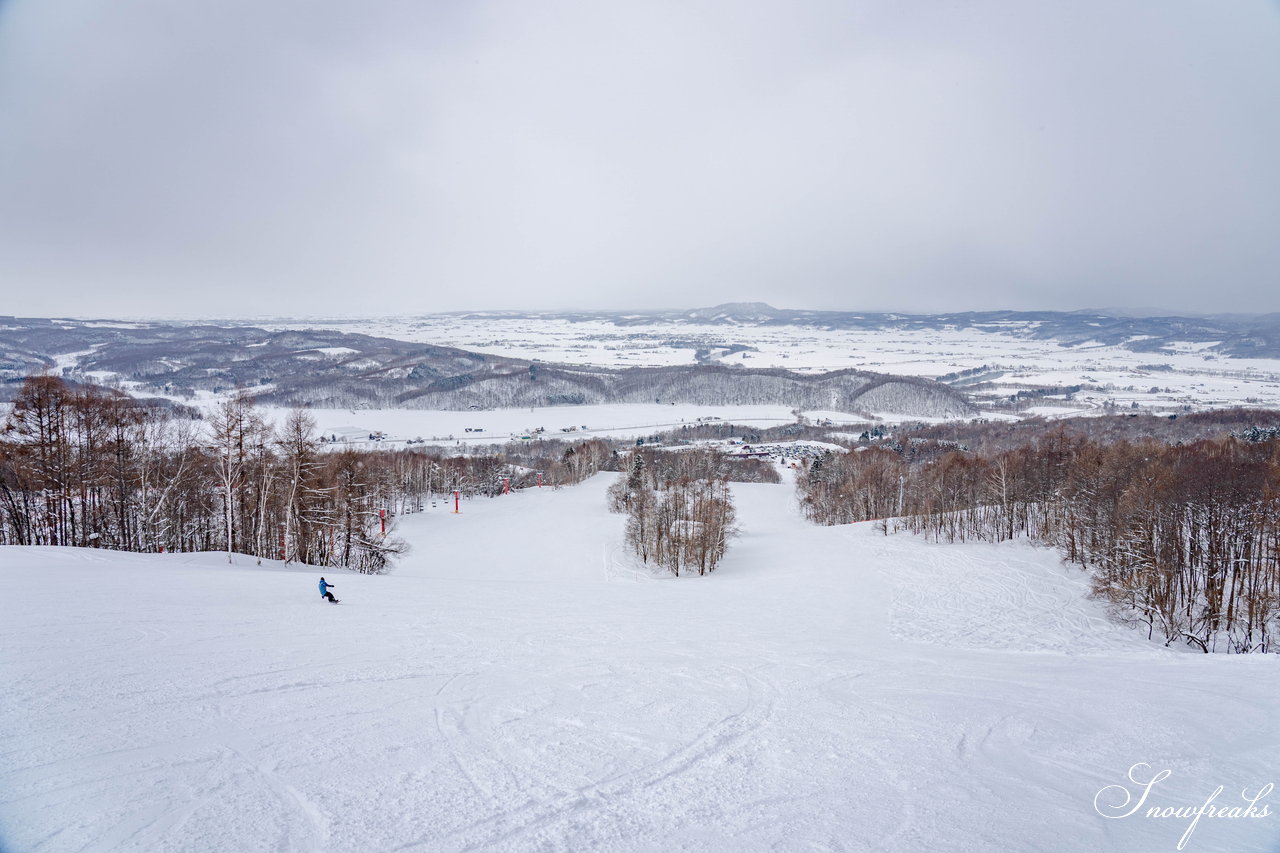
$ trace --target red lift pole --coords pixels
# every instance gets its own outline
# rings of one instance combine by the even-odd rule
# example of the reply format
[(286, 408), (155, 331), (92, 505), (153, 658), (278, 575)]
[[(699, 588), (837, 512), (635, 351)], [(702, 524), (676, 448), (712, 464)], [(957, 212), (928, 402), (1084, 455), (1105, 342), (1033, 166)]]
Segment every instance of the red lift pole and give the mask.
[(455, 506), (454, 514), (461, 512), (460, 511), (460, 490), (454, 490)]

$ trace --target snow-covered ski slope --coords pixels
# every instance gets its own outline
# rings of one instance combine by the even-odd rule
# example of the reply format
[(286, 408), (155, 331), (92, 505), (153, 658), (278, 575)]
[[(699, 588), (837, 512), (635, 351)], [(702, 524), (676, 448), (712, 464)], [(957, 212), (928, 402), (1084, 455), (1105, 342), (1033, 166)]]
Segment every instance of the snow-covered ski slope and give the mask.
[[(343, 604), (324, 605), (315, 586), (321, 573), (210, 555), (126, 555), (67, 549), (0, 549), (0, 850), (19, 851), (940, 851), (1173, 851), (1190, 819), (1099, 816), (1094, 798), (1141, 761), (1172, 774), (1152, 789), (1145, 806), (1199, 806), (1221, 784), (1217, 805), (1241, 805), (1240, 794), (1276, 780), (1280, 759), (1280, 697), (1276, 656), (1213, 657), (1162, 648), (1105, 621), (1076, 570), (1061, 567), (1053, 553), (1018, 544), (946, 546), (876, 532), (873, 524), (817, 529), (798, 518), (789, 486), (735, 486), (743, 533), (712, 578), (653, 579), (635, 568), (620, 549), (621, 519), (604, 511), (604, 474), (579, 487), (468, 501), (458, 516), (439, 509), (401, 519), (414, 550), (389, 577), (326, 572)], [(1264, 818), (1202, 818), (1184, 849), (1233, 852), (1280, 849), (1280, 813)]]

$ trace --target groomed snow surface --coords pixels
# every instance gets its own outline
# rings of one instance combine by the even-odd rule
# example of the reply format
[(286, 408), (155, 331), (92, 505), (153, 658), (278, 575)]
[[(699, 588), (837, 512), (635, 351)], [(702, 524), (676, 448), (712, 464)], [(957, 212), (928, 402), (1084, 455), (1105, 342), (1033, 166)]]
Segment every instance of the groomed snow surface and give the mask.
[[(393, 574), (377, 578), (326, 571), (341, 605), (322, 604), (317, 571), (219, 555), (126, 555), (76, 549), (0, 548), (0, 850), (25, 851), (1173, 851), (1191, 821), (1143, 816), (1147, 806), (1199, 807), (1222, 784), (1215, 805), (1242, 806), (1241, 795), (1275, 781), (1280, 764), (1280, 691), (1275, 656), (1203, 656), (1148, 643), (1144, 633), (1114, 626), (1084, 597), (1085, 579), (1051, 553), (1024, 545), (936, 545), (907, 535), (884, 537), (870, 524), (818, 529), (799, 519), (790, 486), (735, 485), (742, 532), (718, 572), (707, 578), (652, 578), (621, 551), (621, 518), (605, 512), (606, 474), (580, 486), (464, 502), (461, 515), (444, 507), (402, 519), (401, 532), (414, 545)], [(1201, 819), (1183, 849), (1200, 851), (1280, 850), (1280, 817)], [(1106, 787), (1171, 771), (1153, 787), (1140, 813), (1105, 819), (1094, 798)], [(1118, 788), (1098, 802), (1117, 814)]]

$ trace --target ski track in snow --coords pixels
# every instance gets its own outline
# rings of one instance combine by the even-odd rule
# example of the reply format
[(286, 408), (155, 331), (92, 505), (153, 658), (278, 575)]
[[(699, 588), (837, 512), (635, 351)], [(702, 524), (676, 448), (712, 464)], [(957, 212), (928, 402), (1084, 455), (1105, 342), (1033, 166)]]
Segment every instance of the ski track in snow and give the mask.
[[(1227, 797), (1273, 780), (1280, 753), (1276, 657), (1207, 657), (1147, 642), (1144, 633), (1112, 624), (1086, 595), (1086, 578), (1050, 552), (1020, 543), (940, 545), (905, 534), (883, 537), (872, 524), (818, 529), (799, 519), (789, 486), (736, 486), (742, 532), (713, 578), (655, 577), (621, 548), (622, 519), (603, 510), (610, 474), (571, 489), (544, 489), (401, 518), (401, 531), (416, 547), (391, 576), (367, 577), (331, 571), (344, 605), (322, 605), (314, 586), (319, 571), (220, 555), (129, 555), (67, 549), (12, 548), (0, 553), (0, 677), (0, 851), (84, 851), (849, 851), (1174, 850), (1186, 821), (1104, 820), (1093, 811), (1093, 796), (1139, 761), (1174, 771), (1154, 799), (1170, 805), (1199, 804), (1220, 783)], [(1187, 850), (1280, 850), (1280, 814), (1264, 820), (1202, 821)]]

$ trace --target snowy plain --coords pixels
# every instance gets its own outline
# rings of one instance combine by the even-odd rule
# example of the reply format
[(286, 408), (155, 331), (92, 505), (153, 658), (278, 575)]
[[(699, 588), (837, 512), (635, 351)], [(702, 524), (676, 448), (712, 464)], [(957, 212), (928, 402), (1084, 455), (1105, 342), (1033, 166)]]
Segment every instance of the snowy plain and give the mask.
[[(975, 377), (955, 381), (954, 374), (979, 369), (984, 386), (975, 398), (986, 419), (1051, 418), (1138, 411), (1172, 414), (1235, 406), (1280, 408), (1280, 359), (1225, 357), (1211, 351), (1212, 342), (1173, 342), (1160, 351), (1141, 352), (1099, 342), (1067, 343), (1037, 337), (1037, 324), (1031, 321), (928, 329), (828, 329), (797, 325), (769, 326), (634, 321), (622, 326), (606, 319), (572, 320), (561, 317), (444, 314), (394, 317), (254, 321), (255, 326), (277, 331), (321, 328), (466, 349), (496, 355), (557, 363), (617, 368), (692, 365), (701, 359), (723, 365), (785, 369), (806, 374), (847, 368), (934, 379), (949, 377), (962, 392)], [(350, 438), (384, 430), (393, 441), (421, 437), (432, 445), (462, 448), (492, 443), (495, 431), (502, 441), (542, 425), (552, 434), (565, 427), (587, 425), (596, 437), (629, 438), (664, 430), (707, 415), (763, 428), (796, 419), (786, 406), (648, 406), (604, 405), (476, 412), (416, 410), (319, 410), (321, 431)], [(139, 396), (166, 395), (130, 376), (76, 367), (89, 350), (57, 356), (55, 371), (115, 386)], [(888, 424), (947, 420), (887, 411), (860, 413), (803, 411), (812, 422), (826, 417), (836, 423), (863, 423), (869, 418)], [(217, 394), (203, 390), (170, 399), (208, 411), (234, 391)], [(1010, 397), (1023, 390), (1060, 389), (1026, 408), (1006, 412)], [(313, 352), (314, 358), (355, 353), (350, 347), (327, 347)], [(465, 432), (467, 427), (484, 429), (483, 435)], [(9, 406), (0, 401), (0, 416)]]
[[(675, 429), (710, 418), (762, 429), (796, 422), (796, 415), (785, 406), (755, 405), (714, 406), (641, 404), (609, 404), (464, 411), (397, 409), (308, 409), (321, 435), (331, 436), (353, 446), (372, 447), (367, 437), (374, 432), (386, 432), (386, 439), (377, 445), (398, 447), (410, 440), (422, 439), (425, 444), (466, 449), (514, 441), (546, 439), (632, 438)], [(278, 407), (260, 407), (260, 412), (273, 423), (281, 423), (290, 410)]]
[[(414, 549), (389, 576), (324, 571), (343, 603), (323, 604), (315, 587), (321, 571), (223, 555), (137, 555), (50, 548), (0, 548), (0, 848), (6, 852), (100, 851), (1173, 851), (1191, 820), (1101, 816), (1094, 803), (1113, 814), (1129, 768), (1141, 762), (1172, 774), (1152, 789), (1146, 805), (1197, 807), (1221, 784), (1217, 805), (1234, 805), (1274, 780), (1280, 763), (1280, 696), (1276, 656), (1204, 656), (1149, 643), (1142, 632), (1113, 625), (1085, 594), (1085, 577), (1049, 552), (1022, 544), (943, 546), (903, 534), (885, 537), (872, 523), (819, 529), (800, 519), (789, 485), (736, 485), (741, 534), (714, 576), (676, 579), (651, 576), (622, 552), (622, 518), (606, 513), (604, 491), (614, 475), (600, 475), (579, 486), (467, 501), (455, 516), (446, 504), (398, 520)], [(1280, 816), (1202, 819), (1183, 849), (1226, 852), (1280, 850)]]
[(1012, 321), (980, 328), (958, 326), (936, 329), (828, 329), (795, 325), (747, 326), (640, 321), (621, 326), (604, 319), (567, 319), (559, 317), (444, 314), (357, 319), (261, 322), (256, 325), (272, 329), (329, 328), (550, 362), (611, 367), (690, 365), (701, 348), (721, 364), (811, 372), (853, 368), (881, 373), (932, 378), (985, 366), (991, 368), (994, 387), (1090, 386), (1045, 416), (1100, 413), (1105, 404), (1167, 412), (1245, 405), (1280, 408), (1280, 360), (1265, 358), (1229, 358), (1210, 351), (1213, 342), (1174, 342), (1161, 351), (1143, 352), (1094, 341), (1066, 345), (1057, 340), (1036, 337), (1038, 323)]

